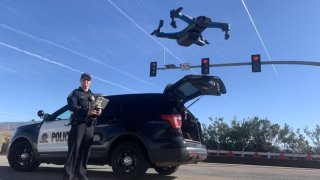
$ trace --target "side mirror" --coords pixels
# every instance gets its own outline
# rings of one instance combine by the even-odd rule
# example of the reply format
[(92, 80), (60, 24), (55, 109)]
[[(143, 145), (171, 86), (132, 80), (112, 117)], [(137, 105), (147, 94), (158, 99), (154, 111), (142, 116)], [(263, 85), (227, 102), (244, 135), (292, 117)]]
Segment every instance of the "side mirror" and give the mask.
[(37, 113), (38, 117), (39, 116), (42, 120), (45, 115), (44, 111), (43, 110), (39, 110)]
[(39, 110), (37, 113), (37, 114), (40, 118), (41, 119), (46, 120), (44, 121), (49, 120), (50, 120), (50, 114), (45, 113), (43, 110)]

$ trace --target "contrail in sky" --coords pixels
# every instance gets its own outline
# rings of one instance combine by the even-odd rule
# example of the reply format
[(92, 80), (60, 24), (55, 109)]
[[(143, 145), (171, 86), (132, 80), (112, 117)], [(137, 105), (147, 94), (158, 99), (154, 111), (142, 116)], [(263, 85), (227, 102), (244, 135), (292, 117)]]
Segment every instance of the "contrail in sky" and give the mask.
[[(48, 63), (56, 65), (61, 67), (81, 74), (85, 72), (83, 72), (81, 71), (64, 64), (54, 61), (36, 54), (30, 52), (25, 50), (23, 50), (17, 47), (9, 45), (5, 43), (0, 42), (0, 45), (17, 51), (31, 56), (36, 58), (42, 61), (44, 61)], [(104, 79), (97, 76), (92, 75), (92, 77), (104, 82), (121, 88), (127, 90), (131, 92), (137, 93), (138, 92), (127, 87), (121, 85)]]
[[(259, 38), (266, 53), (269, 59), (267, 60), (271, 61), (271, 58), (263, 41), (257, 28), (256, 27), (256, 26), (253, 20), (247, 7), (244, 1), (245, 0), (241, 0), (244, 7), (248, 15), (255, 30)], [(276, 70), (274, 65), (272, 65), (273, 68), (275, 73), (276, 73), (277, 78), (278, 76), (278, 74)]]
[[(111, 1), (113, 0), (109, 0), (109, 3), (114, 7), (122, 14), (128, 19), (139, 29), (149, 37), (153, 40), (165, 50), (171, 55), (175, 58), (182, 63), (183, 63), (185, 62), (178, 57), (171, 51), (165, 46), (160, 42), (150, 35), (150, 33), (149, 33), (145, 30), (133, 19), (122, 10), (115, 4)], [(195, 71), (191, 69), (192, 72), (196, 74), (198, 73), (196, 72)]]
[(35, 35), (30, 34), (14, 28), (4, 24), (0, 24), (0, 27), (10, 30), (28, 37), (36, 40), (41, 41), (54, 46), (65, 50), (72, 53), (90, 60), (91, 61), (104, 66), (108, 68), (123, 74), (139, 81), (144, 83), (155, 87), (160, 87), (158, 86), (140, 78), (128, 73), (121, 70), (117, 68), (107, 64), (97, 59), (81, 53), (66, 47), (48, 40), (34, 36)]

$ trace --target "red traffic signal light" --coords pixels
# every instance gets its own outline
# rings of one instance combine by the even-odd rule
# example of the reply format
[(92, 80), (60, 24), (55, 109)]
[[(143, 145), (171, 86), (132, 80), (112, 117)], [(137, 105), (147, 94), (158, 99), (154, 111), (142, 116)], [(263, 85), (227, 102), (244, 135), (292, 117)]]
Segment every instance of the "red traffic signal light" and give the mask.
[(252, 71), (253, 72), (261, 72), (261, 63), (260, 54), (254, 54), (256, 55), (251, 55)]
[(260, 55), (252, 55), (252, 60), (255, 61), (260, 61)]
[(201, 74), (209, 74), (210, 72), (210, 63), (209, 58), (202, 58), (201, 61)]

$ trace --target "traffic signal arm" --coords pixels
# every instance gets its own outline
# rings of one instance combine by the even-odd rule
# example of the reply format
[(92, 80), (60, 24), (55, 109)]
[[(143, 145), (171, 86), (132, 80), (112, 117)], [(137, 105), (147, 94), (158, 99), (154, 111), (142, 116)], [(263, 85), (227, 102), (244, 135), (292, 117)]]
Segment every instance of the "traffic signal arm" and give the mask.
[[(320, 66), (320, 60), (318, 61), (304, 61), (292, 60), (288, 60), (286, 61), (260, 61), (261, 65), (270, 65), (274, 64), (281, 65), (299, 65), (316, 66)], [(220, 67), (237, 66), (252, 66), (252, 62), (240, 62), (238, 63), (231, 63), (213, 64), (209, 64), (209, 67)], [(155, 68), (158, 70), (162, 70), (177, 69), (181, 69), (180, 65), (175, 67), (171, 67), (169, 68), (163, 67)], [(199, 65), (189, 65), (190, 69), (195, 68), (200, 68), (203, 66)]]

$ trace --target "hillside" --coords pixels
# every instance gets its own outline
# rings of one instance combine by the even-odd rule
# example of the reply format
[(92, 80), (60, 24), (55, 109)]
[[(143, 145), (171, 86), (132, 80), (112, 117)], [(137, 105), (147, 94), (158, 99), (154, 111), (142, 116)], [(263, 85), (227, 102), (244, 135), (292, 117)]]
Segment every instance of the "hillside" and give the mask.
[(7, 131), (14, 131), (16, 127), (17, 128), (19, 126), (20, 126), (33, 123), (35, 121), (29, 121), (27, 122), (0, 122), (0, 132)]
[(6, 151), (6, 149), (1, 147), (4, 145), (4, 144), (10, 137), (15, 129), (20, 126), (28, 124), (34, 123), (34, 121), (31, 121), (27, 122), (0, 122), (0, 153), (5, 153)]

